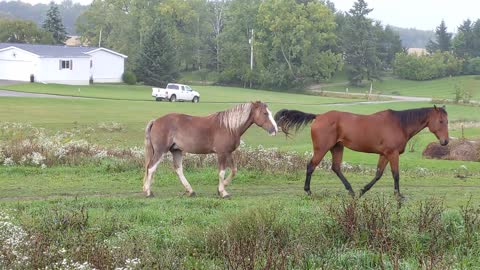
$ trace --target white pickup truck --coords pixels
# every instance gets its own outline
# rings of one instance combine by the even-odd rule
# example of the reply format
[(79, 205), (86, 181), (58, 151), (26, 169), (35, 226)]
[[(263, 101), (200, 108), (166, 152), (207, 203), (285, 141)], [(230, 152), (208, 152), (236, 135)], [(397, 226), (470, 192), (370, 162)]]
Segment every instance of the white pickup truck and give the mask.
[(197, 104), (200, 100), (200, 94), (196, 91), (193, 90), (190, 86), (186, 85), (173, 83), (169, 83), (166, 88), (152, 88), (152, 96), (155, 97), (156, 101), (167, 100), (171, 102), (182, 101), (190, 101)]

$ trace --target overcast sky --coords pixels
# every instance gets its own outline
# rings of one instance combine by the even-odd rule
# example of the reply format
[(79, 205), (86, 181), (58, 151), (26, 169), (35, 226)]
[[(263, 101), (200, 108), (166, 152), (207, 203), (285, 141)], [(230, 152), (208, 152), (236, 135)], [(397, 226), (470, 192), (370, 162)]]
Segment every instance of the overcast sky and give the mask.
[[(434, 30), (440, 23), (443, 18), (450, 32), (456, 32), (456, 28), (466, 19), (470, 19), (473, 21), (480, 18), (480, 1), (476, 0), (366, 0), (369, 7), (374, 9), (370, 14), (372, 18), (379, 20), (384, 24), (388, 24), (401, 27), (413, 28), (425, 30)], [(354, 0), (331, 0), (335, 5), (337, 9), (347, 11), (353, 6)]]
[[(388, 24), (401, 27), (413, 28), (425, 30), (434, 30), (440, 23), (442, 19), (444, 19), (450, 32), (456, 32), (456, 28), (466, 19), (470, 19), (473, 21), (480, 18), (480, 1), (476, 0), (367, 0), (369, 7), (374, 9), (370, 15), (373, 18), (379, 20), (384, 24)], [(331, 0), (339, 10), (347, 11), (352, 7), (355, 0)], [(23, 0), (21, 1), (33, 4), (40, 3), (47, 3), (51, 0)], [(72, 0), (84, 4), (89, 4), (93, 0)], [(55, 0), (59, 4), (62, 0)]]

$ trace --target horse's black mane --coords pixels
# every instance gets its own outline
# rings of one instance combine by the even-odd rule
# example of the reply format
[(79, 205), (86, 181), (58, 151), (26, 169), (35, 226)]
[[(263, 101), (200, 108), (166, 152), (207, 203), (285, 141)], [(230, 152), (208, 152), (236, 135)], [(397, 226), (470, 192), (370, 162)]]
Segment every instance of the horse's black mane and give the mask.
[[(427, 107), (429, 108), (421, 108), (405, 110), (399, 111), (391, 110), (392, 114), (399, 120), (400, 124), (402, 127), (406, 127), (411, 124), (414, 123), (425, 120), (429, 112), (435, 108)], [(438, 107), (437, 108), (437, 109), (446, 114), (448, 114), (447, 113), (444, 108)]]

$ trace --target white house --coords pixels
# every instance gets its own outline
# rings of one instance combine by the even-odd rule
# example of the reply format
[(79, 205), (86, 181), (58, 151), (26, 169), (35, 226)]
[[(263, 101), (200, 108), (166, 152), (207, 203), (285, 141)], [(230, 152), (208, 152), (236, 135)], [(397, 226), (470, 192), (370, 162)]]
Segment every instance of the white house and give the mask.
[(8, 43), (0, 43), (0, 80), (30, 81), (32, 74), (35, 82), (81, 85), (89, 84), (90, 79), (100, 83), (121, 82), (124, 71), (124, 62), (127, 56), (105, 48), (87, 47), (74, 47), (54, 45), (20, 44)]

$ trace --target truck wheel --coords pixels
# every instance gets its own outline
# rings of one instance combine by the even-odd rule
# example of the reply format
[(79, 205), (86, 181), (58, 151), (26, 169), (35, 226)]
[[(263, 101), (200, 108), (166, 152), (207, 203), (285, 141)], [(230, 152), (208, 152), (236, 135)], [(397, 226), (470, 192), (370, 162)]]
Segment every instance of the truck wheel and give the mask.
[(194, 103), (198, 103), (199, 101), (199, 97), (197, 96), (195, 96), (192, 101)]
[(171, 101), (169, 102), (176, 102), (177, 98), (176, 100), (176, 95), (172, 95), (169, 100)]

